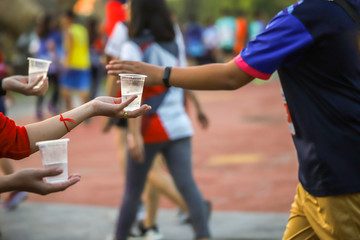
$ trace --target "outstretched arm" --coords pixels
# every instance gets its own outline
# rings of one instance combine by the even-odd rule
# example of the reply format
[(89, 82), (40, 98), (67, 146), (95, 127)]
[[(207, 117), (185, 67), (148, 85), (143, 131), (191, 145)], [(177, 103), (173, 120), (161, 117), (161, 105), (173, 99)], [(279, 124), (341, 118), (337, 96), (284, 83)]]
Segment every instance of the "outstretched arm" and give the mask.
[[(86, 119), (95, 116), (105, 116), (119, 118), (124, 117), (125, 112), (123, 109), (137, 97), (134, 96), (122, 103), (120, 98), (106, 97), (100, 97), (62, 114), (62, 116), (65, 121), (60, 121), (60, 116), (58, 115), (43, 121), (26, 125), (25, 127), (27, 131), (30, 143), (31, 154), (39, 149), (34, 145), (38, 141), (57, 139), (65, 135), (68, 131), (65, 125), (71, 130)], [(128, 112), (126, 117), (133, 118), (142, 115), (150, 109), (151, 109), (148, 105), (143, 105), (137, 110)], [(66, 119), (71, 119), (75, 122), (66, 121)]]
[[(250, 76), (237, 66), (237, 65), (233, 60), (229, 62), (221, 64), (219, 63), (183, 68), (176, 67), (172, 69), (169, 80), (170, 85), (173, 86), (197, 90), (233, 90), (242, 87), (254, 79), (254, 77)], [(143, 74), (148, 76), (145, 82), (145, 84), (149, 86), (158, 85), (163, 85), (162, 79), (164, 70), (166, 68), (140, 62), (113, 60), (106, 67), (108, 74), (116, 75), (120, 73), (136, 73)]]

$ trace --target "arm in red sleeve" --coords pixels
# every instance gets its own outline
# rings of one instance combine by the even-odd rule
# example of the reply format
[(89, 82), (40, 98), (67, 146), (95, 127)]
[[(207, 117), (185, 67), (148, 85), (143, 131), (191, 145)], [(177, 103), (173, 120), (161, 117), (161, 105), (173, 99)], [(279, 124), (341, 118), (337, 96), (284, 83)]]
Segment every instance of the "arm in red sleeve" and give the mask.
[(28, 135), (25, 127), (16, 126), (14, 121), (6, 117), (0, 112), (0, 157), (5, 157), (15, 159), (21, 159), (26, 157), (30, 155), (30, 145)]

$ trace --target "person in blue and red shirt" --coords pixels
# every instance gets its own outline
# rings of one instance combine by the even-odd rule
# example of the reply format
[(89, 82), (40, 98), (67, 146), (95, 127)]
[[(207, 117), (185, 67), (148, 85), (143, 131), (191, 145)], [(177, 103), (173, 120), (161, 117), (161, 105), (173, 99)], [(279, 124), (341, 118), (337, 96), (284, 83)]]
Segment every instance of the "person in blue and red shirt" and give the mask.
[[(169, 77), (169, 68), (159, 67), (133, 61), (113, 61), (107, 67), (109, 74), (128, 72), (147, 74), (146, 85), (163, 84), (192, 89), (217, 90), (232, 90), (244, 86), (255, 78), (268, 79), (274, 71), (278, 70), (289, 114), (291, 132), (298, 156), (299, 166), (299, 183), (286, 230), (282, 239), (360, 239), (360, 150), (359, 146), (360, 138), (360, 76), (359, 27), (346, 11), (333, 1), (323, 0), (303, 0), (283, 10), (271, 20), (264, 31), (248, 44), (236, 58), (224, 64), (214, 64), (188, 68), (173, 68)], [(356, 0), (346, 0), (352, 9), (360, 15), (360, 2)]]

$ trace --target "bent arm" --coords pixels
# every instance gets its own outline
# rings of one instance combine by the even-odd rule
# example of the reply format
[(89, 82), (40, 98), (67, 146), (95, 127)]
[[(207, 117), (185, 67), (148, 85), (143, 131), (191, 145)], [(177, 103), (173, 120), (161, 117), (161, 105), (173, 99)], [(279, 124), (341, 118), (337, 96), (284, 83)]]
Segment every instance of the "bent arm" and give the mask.
[[(31, 154), (39, 149), (35, 145), (36, 141), (41, 141), (53, 139), (57, 139), (63, 136), (68, 132), (67, 126), (71, 130), (86, 119), (95, 116), (105, 116), (117, 118), (125, 117), (124, 116), (125, 111), (123, 109), (133, 101), (137, 96), (133, 96), (124, 102), (121, 102), (120, 98), (104, 97), (98, 97), (95, 99), (76, 108), (62, 114), (63, 120), (71, 119), (75, 122), (65, 121), (67, 128), (62, 120), (61, 122), (59, 115), (40, 122), (27, 125), (25, 127), (27, 131), (31, 150)], [(146, 105), (142, 105), (139, 109), (127, 112), (127, 118), (134, 118), (144, 114), (152, 108)]]

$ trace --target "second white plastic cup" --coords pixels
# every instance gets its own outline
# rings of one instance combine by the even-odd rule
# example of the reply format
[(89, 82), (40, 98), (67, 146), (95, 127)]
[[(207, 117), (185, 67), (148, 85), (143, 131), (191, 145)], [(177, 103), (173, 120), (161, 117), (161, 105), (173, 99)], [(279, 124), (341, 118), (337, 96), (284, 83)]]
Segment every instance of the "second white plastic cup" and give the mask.
[[(30, 58), (29, 56), (28, 61), (29, 61), (28, 68), (28, 72), (29, 78), (28, 83), (30, 84), (36, 81), (39, 77), (43, 77), (43, 79), (45, 79), (47, 75), (48, 70), (51, 63), (51, 61), (47, 60), (40, 59), (34, 58)], [(35, 87), (34, 85), (34, 89), (36, 89), (40, 87), (43, 84), (43, 80), (42, 79)]]
[(53, 167), (59, 167), (64, 171), (59, 175), (51, 177), (47, 177), (46, 180), (49, 183), (54, 183), (63, 182), (68, 180), (68, 164), (67, 147), (69, 139), (60, 139), (56, 140), (53, 140), (37, 142), (36, 143), (40, 150), (43, 165), (45, 169)]
[(121, 82), (121, 90), (122, 102), (126, 101), (128, 99), (133, 95), (137, 95), (137, 98), (127, 106), (127, 107), (123, 109), (127, 111), (132, 111), (136, 110), (140, 108), (143, 89), (145, 78), (147, 77), (146, 75), (132, 74), (119, 74)]

